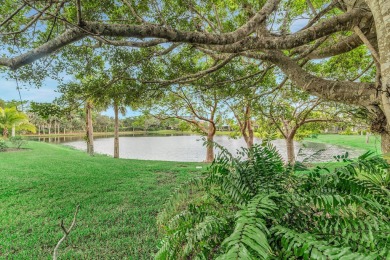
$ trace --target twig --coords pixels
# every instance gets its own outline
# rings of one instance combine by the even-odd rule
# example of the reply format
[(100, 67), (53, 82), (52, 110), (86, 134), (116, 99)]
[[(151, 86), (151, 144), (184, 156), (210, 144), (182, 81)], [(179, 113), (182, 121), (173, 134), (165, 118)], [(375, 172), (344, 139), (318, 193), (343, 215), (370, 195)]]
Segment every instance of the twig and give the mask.
[(375, 60), (379, 63), (380, 62), (380, 58), (378, 52), (376, 50), (364, 34), (358, 26), (354, 26), (353, 28), (355, 32), (366, 46), (370, 51)]
[(60, 225), (64, 233), (64, 235), (58, 242), (55, 248), (54, 249), (53, 256), (53, 260), (57, 260), (57, 252), (61, 244), (68, 236), (72, 230), (76, 223), (76, 218), (79, 211), (80, 205), (77, 205), (76, 208), (74, 215), (73, 220), (69, 228), (70, 229), (67, 229), (65, 228), (63, 220), (61, 220)]
[(0, 23), (0, 27), (7, 23), (9, 21), (17, 14), (26, 6), (26, 3), (24, 3), (24, 4), (19, 7), (19, 8), (3, 21)]
[(83, 25), (82, 18), (81, 8), (81, 4), (80, 0), (76, 0), (77, 14), (77, 23), (79, 26)]

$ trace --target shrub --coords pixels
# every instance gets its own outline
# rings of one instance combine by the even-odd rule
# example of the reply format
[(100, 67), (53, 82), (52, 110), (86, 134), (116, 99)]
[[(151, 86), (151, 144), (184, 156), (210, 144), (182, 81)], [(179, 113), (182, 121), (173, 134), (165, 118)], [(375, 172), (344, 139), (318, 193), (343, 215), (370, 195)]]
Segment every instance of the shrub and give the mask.
[(264, 146), (255, 146), (250, 149), (244, 149), (236, 159), (224, 149), (211, 166), (208, 174), (201, 178), (194, 179), (178, 188), (167, 202), (158, 217), (158, 225), (164, 236), (155, 259), (337, 259), (385, 259), (390, 257), (389, 226), (390, 199), (389, 191), (369, 180), (361, 178), (361, 174), (386, 174), (388, 166), (384, 160), (369, 153), (364, 154), (354, 161), (345, 156), (336, 157), (347, 164), (332, 171), (326, 168), (317, 167), (306, 174), (296, 174), (290, 166), (284, 166), (282, 159), (273, 146), (268, 144)]
[(354, 132), (353, 132), (351, 128), (348, 128), (344, 131), (338, 133), (341, 135), (354, 135), (358, 133)]
[(27, 140), (24, 139), (20, 136), (13, 136), (15, 137), (10, 137), (9, 139), (11, 143), (12, 143), (15, 148), (20, 149), (21, 147), (22, 146), (27, 144)]
[(0, 152), (1, 152), (5, 151), (8, 147), (5, 141), (6, 140), (0, 139)]

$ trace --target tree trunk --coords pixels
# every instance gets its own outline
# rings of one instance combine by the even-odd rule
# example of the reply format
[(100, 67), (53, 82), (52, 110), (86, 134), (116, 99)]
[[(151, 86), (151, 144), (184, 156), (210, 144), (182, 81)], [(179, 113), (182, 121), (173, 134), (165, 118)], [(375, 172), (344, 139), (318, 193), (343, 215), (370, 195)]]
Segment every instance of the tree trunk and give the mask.
[(8, 129), (9, 128), (5, 127), (3, 129), (3, 135), (4, 139), (7, 139), (8, 137)]
[(248, 131), (248, 140), (249, 142), (247, 144), (248, 148), (251, 148), (253, 146), (254, 142), (254, 132), (252, 126), (251, 121), (252, 120), (248, 119), (248, 125), (247, 123)]
[(41, 133), (41, 125), (38, 125), (38, 135), (42, 134)]
[[(250, 105), (248, 104), (245, 109), (244, 122), (243, 124), (240, 124), (241, 132), (243, 136), (248, 148), (250, 148), (253, 146), (254, 140), (254, 135), (250, 117), (251, 117), (251, 112)], [(236, 117), (239, 122), (239, 119), (236, 115)]]
[(118, 115), (119, 111), (118, 105), (115, 101), (114, 103), (115, 122), (114, 137), (114, 158), (119, 158), (119, 119)]
[(12, 126), (12, 137), (15, 137), (16, 127), (14, 123)]
[(50, 136), (51, 132), (51, 121), (49, 125), (48, 123), (48, 133)]
[(86, 132), (87, 150), (88, 154), (93, 155), (94, 153), (94, 146), (93, 133), (92, 114), (92, 105), (90, 101), (87, 101), (86, 104)]
[(214, 160), (214, 146), (213, 144), (214, 136), (216, 132), (215, 124), (211, 122), (209, 122), (207, 137), (207, 144), (206, 149), (207, 147), (206, 154), (206, 162), (210, 163), (211, 162)]
[(368, 144), (370, 140), (370, 134), (367, 130), (366, 135), (366, 144)]
[(207, 145), (206, 158), (206, 162), (210, 163), (211, 162), (214, 160), (214, 146), (212, 142), (213, 142), (214, 134), (210, 133), (210, 130), (207, 136)]
[(374, 18), (377, 36), (378, 46), (380, 61), (379, 60), (381, 74), (382, 92), (381, 96), (382, 100), (383, 111), (386, 117), (387, 125), (386, 133), (381, 134), (382, 139), (382, 143), (381, 145), (383, 153), (390, 153), (390, 99), (388, 95), (388, 91), (390, 90), (390, 4), (388, 0), (378, 0), (374, 1), (366, 0), (366, 2), (370, 8)]
[(386, 133), (382, 133), (381, 136), (381, 147), (382, 153), (388, 153), (390, 150), (390, 134)]
[(291, 164), (294, 164), (295, 162), (295, 154), (294, 145), (294, 141), (292, 137), (289, 137), (285, 139), (286, 143), (287, 155), (287, 162)]

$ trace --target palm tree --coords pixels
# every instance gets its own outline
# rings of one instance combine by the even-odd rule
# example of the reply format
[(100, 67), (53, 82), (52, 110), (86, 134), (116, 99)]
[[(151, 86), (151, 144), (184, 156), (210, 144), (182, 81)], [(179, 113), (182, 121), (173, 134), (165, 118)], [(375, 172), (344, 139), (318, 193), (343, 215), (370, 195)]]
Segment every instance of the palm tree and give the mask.
[(12, 128), (13, 130), (12, 132), (14, 136), (15, 130), (13, 129), (28, 130), (34, 132), (35, 132), (35, 127), (33, 124), (29, 123), (28, 116), (25, 114), (17, 110), (16, 107), (4, 108), (0, 108), (0, 126), (3, 130), (3, 137), (6, 138), (8, 137), (8, 129)]

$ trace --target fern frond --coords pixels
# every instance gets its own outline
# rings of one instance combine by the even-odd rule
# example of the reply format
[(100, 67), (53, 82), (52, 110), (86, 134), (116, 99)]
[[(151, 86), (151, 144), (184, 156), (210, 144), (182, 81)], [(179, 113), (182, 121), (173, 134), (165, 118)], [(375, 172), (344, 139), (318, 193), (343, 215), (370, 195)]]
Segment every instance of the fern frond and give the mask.
[(275, 226), (272, 230), (274, 236), (275, 242), (279, 242), (281, 249), (279, 257), (286, 258), (301, 257), (305, 259), (359, 259), (363, 260), (370, 259), (376, 259), (380, 256), (376, 253), (360, 254), (362, 253), (353, 252), (347, 247), (338, 247), (330, 245), (327, 241), (319, 239), (313, 235), (309, 233), (299, 233), (293, 230), (286, 228), (282, 226)]
[(217, 259), (241, 259), (240, 256), (245, 255), (250, 259), (257, 256), (257, 259), (267, 259), (268, 255), (270, 255), (272, 251), (269, 245), (267, 237), (268, 231), (264, 219), (277, 209), (277, 207), (272, 198), (278, 196), (275, 194), (270, 195), (264, 194), (257, 194), (248, 204), (245, 208), (237, 212), (236, 226), (233, 232), (229, 237), (225, 239), (222, 245), (226, 247), (226, 252)]

